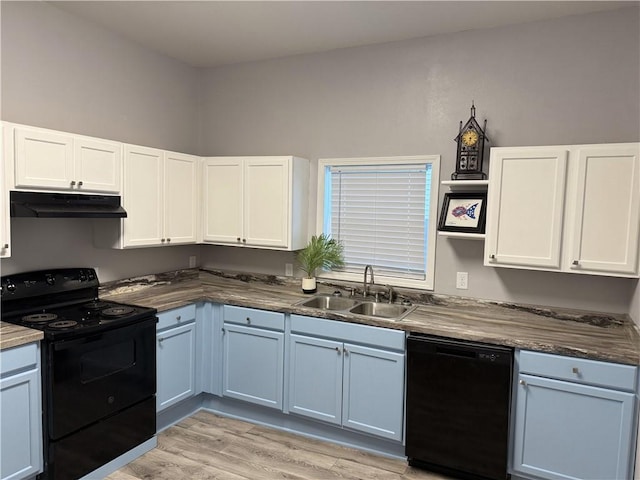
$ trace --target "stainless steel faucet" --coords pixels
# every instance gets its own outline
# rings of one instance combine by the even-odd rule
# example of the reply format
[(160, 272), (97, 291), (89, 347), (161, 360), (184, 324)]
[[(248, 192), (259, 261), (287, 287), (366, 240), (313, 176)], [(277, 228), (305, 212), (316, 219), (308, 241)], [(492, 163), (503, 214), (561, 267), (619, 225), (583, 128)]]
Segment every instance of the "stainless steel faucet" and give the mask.
[(375, 284), (374, 280), (374, 276), (373, 267), (370, 265), (366, 265), (364, 271), (363, 293), (363, 297), (366, 297), (368, 294), (369, 288), (367, 284), (367, 271), (370, 271), (370, 277), (371, 277), (369, 286)]

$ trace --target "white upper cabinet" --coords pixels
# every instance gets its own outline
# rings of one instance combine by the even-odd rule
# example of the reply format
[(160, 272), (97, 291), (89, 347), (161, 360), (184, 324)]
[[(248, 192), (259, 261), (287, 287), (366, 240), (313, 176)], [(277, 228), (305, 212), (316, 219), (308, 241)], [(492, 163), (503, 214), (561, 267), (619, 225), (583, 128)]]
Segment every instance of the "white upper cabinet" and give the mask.
[(618, 145), (609, 147), (599, 146), (579, 148), (577, 155), (578, 164), (576, 200), (572, 247), (569, 269), (608, 273), (617, 273), (634, 275), (638, 273), (638, 260), (640, 217), (640, 159), (638, 145)]
[[(100, 246), (115, 248), (127, 248), (196, 243), (198, 223), (199, 169), (199, 157), (140, 146), (125, 145), (123, 174), (124, 182), (122, 203), (128, 217), (113, 222), (103, 220), (94, 223), (95, 243)], [(117, 221), (121, 227), (112, 225)]]
[(122, 147), (120, 143), (82, 137), (75, 137), (74, 142), (74, 157), (76, 184), (78, 190), (114, 193), (120, 192)]
[(639, 143), (572, 146), (504, 148), (492, 148), (491, 156), (485, 261), (487, 266), (533, 269), (616, 276), (638, 276), (639, 269), (640, 177)]
[(123, 228), (123, 247), (130, 247), (160, 245), (165, 239), (163, 235), (163, 199), (164, 177), (164, 151), (151, 148), (125, 145), (123, 206), (127, 213), (127, 218), (122, 220)]
[(205, 159), (203, 177), (203, 241), (209, 243), (289, 250), (301, 249), (307, 241), (306, 234), (309, 166), (307, 160), (290, 156), (278, 157), (212, 157)]
[(550, 269), (560, 269), (560, 262), (567, 156), (567, 151), (562, 149), (523, 149), (492, 149), (488, 210), (486, 248), (490, 264), (503, 265), (503, 264)]
[(6, 258), (11, 256), (10, 214), (9, 191), (9, 183), (8, 179), (11, 178), (13, 170), (13, 163), (11, 160), (11, 152), (7, 150), (10, 144), (7, 140), (6, 135), (10, 135), (10, 129), (5, 128), (4, 124), (0, 124), (0, 138), (2, 138), (3, 144), (2, 149), (0, 149), (0, 155), (2, 155), (2, 175), (0, 179), (0, 258)]
[(169, 152), (165, 152), (164, 162), (164, 236), (169, 244), (195, 243), (197, 241), (199, 184), (199, 173), (200, 159), (194, 156)]
[(49, 130), (8, 124), (6, 128), (13, 128), (13, 153), (15, 164), (15, 187), (29, 189), (64, 190), (94, 192), (119, 193), (121, 186), (121, 173), (122, 144), (116, 142)]
[(242, 241), (241, 233), (243, 229), (243, 160), (238, 158), (219, 158), (215, 159), (205, 159), (203, 165), (203, 202), (204, 206), (203, 237), (205, 241), (213, 243), (234, 244)]

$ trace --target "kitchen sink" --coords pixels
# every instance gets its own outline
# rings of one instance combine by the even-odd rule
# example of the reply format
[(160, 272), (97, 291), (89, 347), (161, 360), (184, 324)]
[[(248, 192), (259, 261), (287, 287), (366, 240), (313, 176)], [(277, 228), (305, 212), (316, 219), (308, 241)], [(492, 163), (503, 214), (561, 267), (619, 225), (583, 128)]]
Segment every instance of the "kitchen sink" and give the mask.
[(368, 302), (363, 302), (349, 309), (351, 313), (390, 319), (398, 319), (405, 316), (409, 311), (415, 308), (401, 305), (384, 303)]
[(357, 300), (335, 296), (321, 295), (316, 295), (310, 299), (297, 303), (297, 305), (324, 310), (346, 310), (358, 304)]
[(338, 311), (348, 313), (386, 319), (396, 321), (400, 320), (413, 311), (417, 307), (377, 302), (367, 301), (328, 295), (317, 295), (309, 299), (297, 303), (294, 305), (323, 310)]

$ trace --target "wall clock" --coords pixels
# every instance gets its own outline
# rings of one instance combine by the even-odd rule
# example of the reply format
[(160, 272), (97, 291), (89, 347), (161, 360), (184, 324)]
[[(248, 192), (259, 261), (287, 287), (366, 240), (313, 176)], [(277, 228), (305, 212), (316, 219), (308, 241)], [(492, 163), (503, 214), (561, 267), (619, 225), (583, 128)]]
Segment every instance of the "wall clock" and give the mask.
[(480, 127), (475, 118), (475, 107), (472, 101), (471, 111), (471, 115), (468, 121), (464, 124), (460, 120), (459, 135), (454, 139), (457, 143), (456, 170), (451, 176), (452, 180), (473, 179), (486, 179), (486, 174), (482, 172), (485, 140), (487, 143), (489, 140), (485, 133), (487, 120), (484, 120), (484, 128)]

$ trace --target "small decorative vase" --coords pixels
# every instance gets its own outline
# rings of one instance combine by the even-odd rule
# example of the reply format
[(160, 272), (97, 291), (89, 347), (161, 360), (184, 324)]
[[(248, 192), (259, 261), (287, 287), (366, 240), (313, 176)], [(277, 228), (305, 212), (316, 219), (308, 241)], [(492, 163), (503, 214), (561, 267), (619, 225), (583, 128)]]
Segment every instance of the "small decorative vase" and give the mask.
[(316, 293), (317, 290), (316, 285), (316, 278), (314, 277), (312, 278), (302, 278), (302, 289), (305, 294), (311, 294)]

